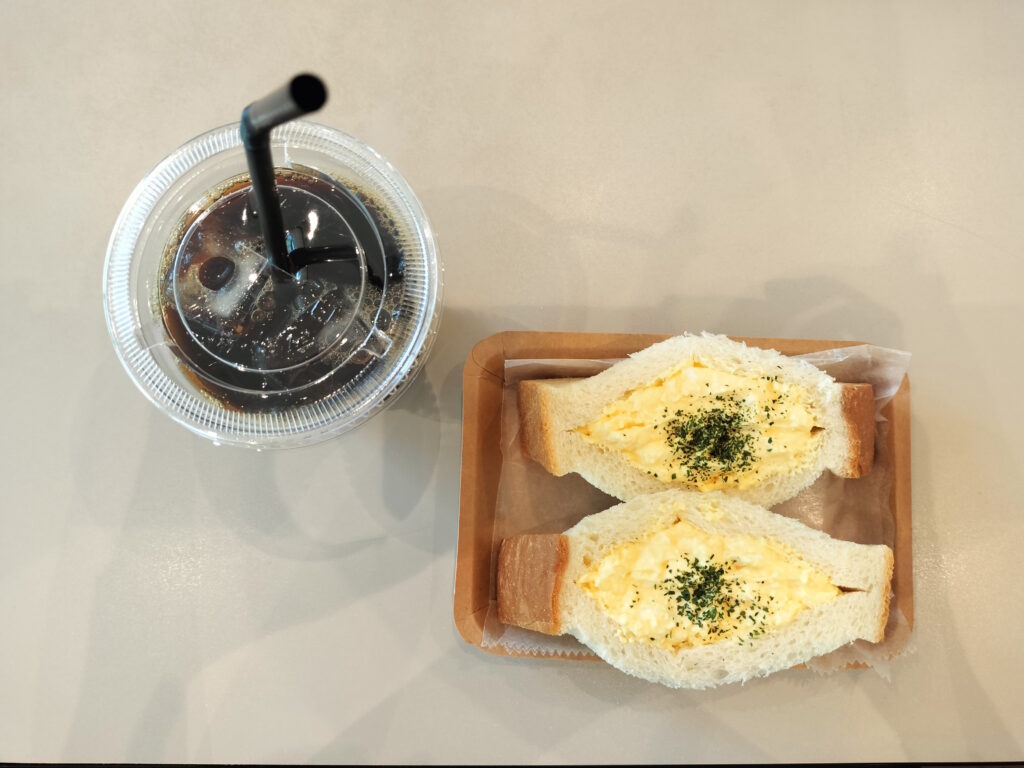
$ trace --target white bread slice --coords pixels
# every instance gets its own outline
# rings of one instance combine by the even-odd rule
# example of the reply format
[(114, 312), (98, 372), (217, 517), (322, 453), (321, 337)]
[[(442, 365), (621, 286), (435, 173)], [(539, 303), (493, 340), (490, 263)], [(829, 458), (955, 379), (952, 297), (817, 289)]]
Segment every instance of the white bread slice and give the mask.
[(840, 476), (854, 478), (867, 474), (872, 467), (874, 450), (874, 397), (870, 384), (840, 384), (809, 363), (769, 350), (751, 347), (722, 335), (681, 335), (653, 345), (588, 378), (525, 380), (518, 385), (522, 450), (557, 477), (574, 471), (603, 491), (622, 500), (675, 487), (699, 490), (682, 477), (674, 481), (664, 472), (658, 479), (634, 467), (617, 451), (597, 445), (581, 436), (577, 429), (600, 417), (605, 406), (658, 379), (675, 366), (697, 359), (722, 371), (750, 377), (779, 376), (782, 382), (802, 387), (808, 394), (809, 403), (825, 436), (812, 459), (782, 475), (762, 476), (753, 485), (720, 488), (723, 492), (769, 507), (789, 499), (811, 484), (826, 468)]
[[(629, 674), (671, 687), (699, 689), (747, 680), (789, 668), (859, 639), (880, 643), (887, 623), (893, 562), (892, 550), (882, 545), (864, 545), (836, 540), (799, 522), (725, 494), (671, 490), (643, 496), (588, 517), (564, 533), (506, 537), (500, 548), (497, 577), (497, 600), (500, 621), (554, 635), (571, 634), (616, 668)], [(668, 647), (637, 639), (623, 640), (619, 625), (603, 611), (596, 600), (579, 586), (578, 580), (619, 545), (668, 528), (681, 519), (710, 534), (761, 536), (782, 545), (828, 578), (841, 591), (829, 601), (802, 610), (790, 621), (741, 644), (735, 637), (725, 637), (709, 644)]]

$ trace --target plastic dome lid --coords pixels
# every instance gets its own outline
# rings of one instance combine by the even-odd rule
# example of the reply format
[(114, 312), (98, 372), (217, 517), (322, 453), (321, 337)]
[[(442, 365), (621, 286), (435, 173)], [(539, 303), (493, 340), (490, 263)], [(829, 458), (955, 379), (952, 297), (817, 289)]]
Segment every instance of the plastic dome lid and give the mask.
[(352, 429), (393, 400), (422, 366), (437, 330), (441, 303), (441, 270), (434, 236), (422, 208), (401, 176), (375, 151), (344, 133), (304, 121), (294, 121), (273, 132), (278, 191), (290, 245), (305, 256), (294, 274), (275, 268), (264, 258), (237, 125), (226, 126), (194, 139), (165, 160), (139, 184), (122, 211), (108, 248), (104, 287), (107, 322), (121, 361), (141, 391), (177, 422), (218, 442), (270, 447), (316, 442)]

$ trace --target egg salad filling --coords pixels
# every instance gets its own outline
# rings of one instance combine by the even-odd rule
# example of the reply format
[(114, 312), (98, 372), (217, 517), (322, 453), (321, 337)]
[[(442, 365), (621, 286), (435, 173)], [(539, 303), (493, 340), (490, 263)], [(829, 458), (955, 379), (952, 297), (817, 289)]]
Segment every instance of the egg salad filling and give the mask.
[(663, 483), (705, 490), (750, 487), (774, 476), (789, 474), (813, 461), (824, 440), (823, 430), (804, 387), (781, 381), (777, 375), (754, 376), (717, 370), (696, 359), (671, 369), (650, 384), (630, 391), (622, 398), (606, 406), (598, 418), (576, 429), (584, 439), (605, 449), (619, 452), (631, 465)]
[(770, 538), (744, 534), (721, 535), (707, 532), (686, 521), (678, 520), (673, 525), (610, 550), (575, 582), (618, 627), (619, 638), (624, 642), (645, 642), (668, 648), (695, 646), (727, 640), (741, 644), (755, 642), (757, 638), (792, 621), (802, 611), (836, 598), (841, 592), (828, 578), (785, 545)]

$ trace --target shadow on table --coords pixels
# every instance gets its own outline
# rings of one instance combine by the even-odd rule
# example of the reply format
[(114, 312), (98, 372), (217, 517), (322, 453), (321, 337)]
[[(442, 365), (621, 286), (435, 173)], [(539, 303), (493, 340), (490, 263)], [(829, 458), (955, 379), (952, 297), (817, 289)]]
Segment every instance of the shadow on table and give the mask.
[[(82, 388), (72, 437), (83, 460), (75, 470), (76, 498), (81, 501), (75, 525), (102, 531), (107, 558), (88, 589), (91, 608), (82, 644), (82, 674), (62, 753), (85, 759), (103, 757), (128, 734), (125, 759), (151, 761), (186, 753), (189, 745), (176, 741), (185, 734), (186, 701), (191, 683), (209, 665), (239, 647), (290, 627), (317, 619), (417, 575), (429, 566), (434, 539), (433, 495), (426, 494), (441, 450), (435, 390), (428, 375), (420, 378), (407, 392), (390, 425), (382, 419), (376, 439), (388, 445), (405, 441), (394, 449), (416, 478), (408, 488), (381, 485), (384, 508), (374, 510), (379, 517), (352, 539), (335, 519), (347, 508), (344, 500), (321, 516), (306, 509), (313, 496), (302, 493), (300, 469), (327, 475), (348, 470), (341, 443), (283, 453), (214, 447), (177, 426), (132, 391), (114, 357), (100, 364)], [(111, 489), (104, 467), (120, 466), (125, 483)], [(75, 578), (70, 557), (58, 570), (58, 582)], [(120, 421), (109, 414), (134, 411)], [(371, 466), (380, 456), (359, 458)], [(412, 461), (418, 451), (429, 461)]]

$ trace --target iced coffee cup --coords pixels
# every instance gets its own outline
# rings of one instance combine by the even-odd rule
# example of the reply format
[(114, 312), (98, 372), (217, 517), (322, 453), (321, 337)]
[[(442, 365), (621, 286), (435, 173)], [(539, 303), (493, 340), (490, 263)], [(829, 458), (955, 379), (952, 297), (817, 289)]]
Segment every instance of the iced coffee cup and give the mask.
[[(269, 129), (256, 113), (247, 135), (247, 118), (262, 102), (255, 102), (238, 123), (213, 130), (181, 146), (143, 179), (128, 199), (111, 235), (104, 277), (104, 299), (108, 327), (118, 356), (136, 385), (161, 410), (191, 431), (220, 443), (268, 448), (314, 443), (348, 431), (395, 401), (423, 365), (437, 330), (441, 305), (441, 270), (434, 236), (422, 207), (404, 179), (380, 154), (344, 132), (295, 118)], [(313, 87), (298, 78), (263, 102), (266, 113), (280, 107), (308, 113), (295, 84)], [(254, 167), (254, 140), (266, 142), (264, 165)]]

